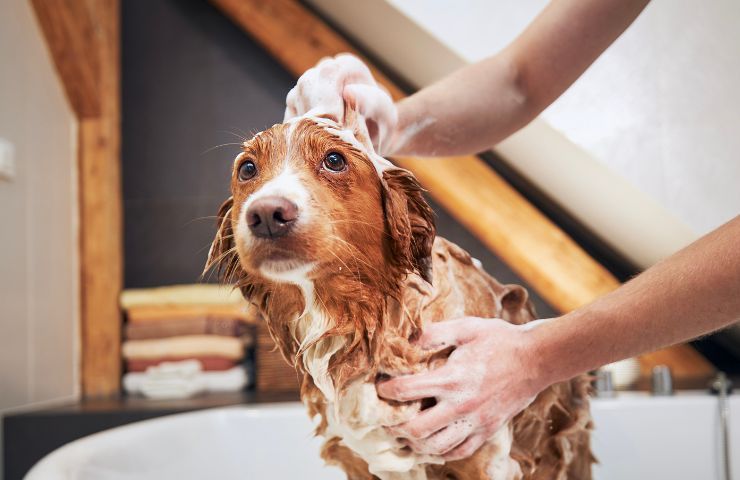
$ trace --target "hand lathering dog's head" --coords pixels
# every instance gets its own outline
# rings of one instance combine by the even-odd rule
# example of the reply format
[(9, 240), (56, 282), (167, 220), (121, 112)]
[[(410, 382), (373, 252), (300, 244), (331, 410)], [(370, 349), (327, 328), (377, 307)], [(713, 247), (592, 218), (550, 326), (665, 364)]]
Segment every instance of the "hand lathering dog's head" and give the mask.
[(307, 282), (338, 276), (388, 290), (398, 283), (406, 273), (415, 272), (431, 282), (431, 250), (435, 232), (433, 214), (423, 197), (421, 188), (410, 172), (393, 166), (376, 156), (361, 132), (341, 128), (332, 120), (324, 118), (304, 118), (273, 126), (246, 142), (234, 162), (231, 184), (232, 196), (221, 206), (218, 231), (209, 254), (207, 269), (217, 264), (250, 296), (256, 284), (291, 283), (300, 286)]

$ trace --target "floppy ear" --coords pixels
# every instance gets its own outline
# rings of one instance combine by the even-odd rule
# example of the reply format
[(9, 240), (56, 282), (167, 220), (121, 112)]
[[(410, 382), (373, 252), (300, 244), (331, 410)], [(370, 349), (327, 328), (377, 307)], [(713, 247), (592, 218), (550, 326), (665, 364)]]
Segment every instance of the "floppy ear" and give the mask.
[(233, 197), (229, 197), (220, 207), (217, 216), (217, 232), (210, 248), (203, 274), (215, 267), (218, 275), (227, 278), (234, 273), (236, 268), (240, 268), (238, 262), (238, 257), (234, 248), (234, 243), (231, 217), (231, 213), (233, 205)]
[(382, 179), (383, 205), (384, 209), (390, 254), (393, 261), (397, 262), (399, 267), (407, 271), (417, 272), (424, 280), (431, 284), (432, 280), (432, 261), (431, 254), (436, 231), (433, 212), (424, 198), (423, 189), (410, 171), (396, 167), (383, 170)]
[(501, 301), (502, 309), (501, 318), (506, 321), (517, 325), (526, 323), (537, 318), (534, 306), (530, 300), (526, 289), (519, 285), (513, 284), (504, 285), (504, 292)]

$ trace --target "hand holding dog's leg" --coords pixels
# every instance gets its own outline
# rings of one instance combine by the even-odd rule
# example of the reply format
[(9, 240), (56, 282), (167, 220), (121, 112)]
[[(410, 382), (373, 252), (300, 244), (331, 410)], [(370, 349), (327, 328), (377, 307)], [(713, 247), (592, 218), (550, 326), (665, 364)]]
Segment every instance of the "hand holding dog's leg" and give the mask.
[[(468, 318), (429, 325), (420, 339), (421, 345), (435, 349), (452, 345), (457, 346), (443, 367), (423, 374), (399, 377), (377, 384), (379, 396), (387, 399), (412, 400), (434, 396), (438, 404), (398, 427), (400, 435), (409, 437), (413, 448), (444, 453), (434, 445), (454, 443), (452, 429), (442, 440), (431, 438), (454, 426), (455, 420), (472, 422), (472, 433), (465, 439), (466, 430), (459, 429), (460, 446), (448, 452), (446, 458), (457, 459), (473, 452), (502, 425), (528, 405), (539, 392), (551, 384), (568, 379), (602, 365), (691, 339), (737, 322), (740, 317), (740, 251), (737, 247), (740, 236), (740, 215), (723, 226), (670, 257), (660, 262), (618, 289), (579, 309), (557, 318), (518, 326), (498, 320)], [(419, 383), (425, 387), (417, 392), (415, 388)]]
[(528, 361), (532, 358), (528, 343), (530, 329), (510, 324), (498, 319), (483, 319), (471, 317), (429, 325), (418, 342), (423, 348), (434, 349), (456, 346), (445, 365), (435, 370), (415, 375), (398, 377), (378, 384), (377, 391), (382, 398), (406, 401), (434, 397), (438, 403), (409, 421), (392, 429), (396, 435), (406, 439), (414, 450), (421, 453), (443, 454), (450, 460), (463, 457), (468, 452), (473, 452), (511, 418), (525, 408), (546, 385), (539, 382), (534, 366)]

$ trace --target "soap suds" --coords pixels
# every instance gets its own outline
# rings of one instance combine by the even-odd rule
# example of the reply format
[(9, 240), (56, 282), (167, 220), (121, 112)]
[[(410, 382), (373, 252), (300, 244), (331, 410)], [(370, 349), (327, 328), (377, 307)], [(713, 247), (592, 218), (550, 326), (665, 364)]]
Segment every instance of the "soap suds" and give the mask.
[(511, 458), (510, 453), (513, 442), (513, 431), (509, 423), (501, 428), (487, 442), (496, 446), (496, 453), (491, 459), (487, 469), (488, 477), (492, 479), (501, 480), (518, 480), (523, 476), (518, 462)]
[(418, 407), (409, 405), (405, 406), (392, 406), (378, 398), (374, 384), (361, 380), (355, 380), (338, 396), (336, 405), (327, 405), (326, 414), (328, 425), (325, 434), (327, 438), (338, 437), (348, 447), (368, 463), (369, 471), (382, 480), (426, 480), (426, 464), (444, 464), (443, 458), (437, 456), (416, 454), (409, 451), (383, 427), (396, 425), (405, 422), (418, 412)]

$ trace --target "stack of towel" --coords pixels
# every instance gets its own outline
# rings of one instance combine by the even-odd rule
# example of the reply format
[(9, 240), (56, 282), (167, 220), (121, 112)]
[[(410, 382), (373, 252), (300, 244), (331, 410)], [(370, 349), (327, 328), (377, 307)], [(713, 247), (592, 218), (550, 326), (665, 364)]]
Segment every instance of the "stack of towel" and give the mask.
[(249, 384), (244, 355), (253, 341), (255, 319), (238, 290), (215, 285), (187, 285), (123, 291), (121, 302), (127, 318), (122, 349), (126, 370), (123, 380), (124, 389), (131, 394), (142, 394), (155, 398), (183, 398), (203, 392), (239, 391)]

